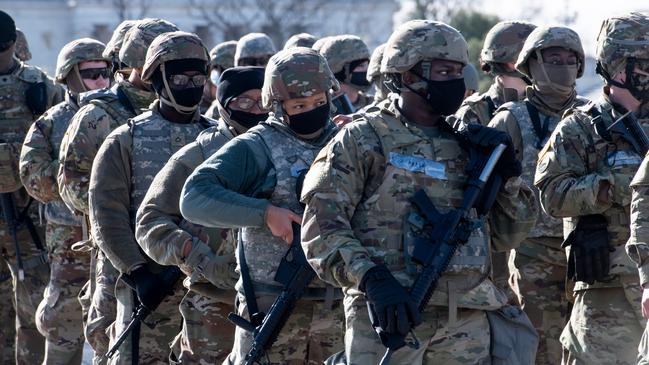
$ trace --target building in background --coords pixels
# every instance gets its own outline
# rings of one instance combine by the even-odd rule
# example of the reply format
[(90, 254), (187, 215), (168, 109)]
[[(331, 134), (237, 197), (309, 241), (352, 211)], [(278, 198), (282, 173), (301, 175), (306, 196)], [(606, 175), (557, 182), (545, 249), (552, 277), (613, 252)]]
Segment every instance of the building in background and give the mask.
[(320, 36), (349, 33), (358, 35), (372, 48), (386, 41), (393, 28), (393, 16), (399, 9), (399, 0), (359, 0), (352, 2), (339, 0), (120, 0), (0, 0), (0, 8), (9, 13), (14, 19), (18, 27), (25, 31), (33, 56), (30, 64), (42, 67), (51, 75), (55, 67), (57, 54), (62, 46), (75, 38), (90, 37), (107, 42), (115, 26), (125, 19), (135, 19), (145, 17), (159, 17), (173, 22), (183, 30), (198, 34), (209, 48), (222, 41), (236, 39), (249, 32), (258, 31), (269, 33), (279, 50), (287, 38), (294, 33), (307, 32)]

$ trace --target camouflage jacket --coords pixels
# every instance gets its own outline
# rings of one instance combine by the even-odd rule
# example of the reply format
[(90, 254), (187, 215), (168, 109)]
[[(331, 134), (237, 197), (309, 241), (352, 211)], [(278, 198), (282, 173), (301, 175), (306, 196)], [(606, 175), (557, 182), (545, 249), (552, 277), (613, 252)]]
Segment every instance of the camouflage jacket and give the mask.
[[(608, 222), (609, 244), (616, 250), (610, 254), (610, 269), (611, 279), (608, 283), (596, 282), (593, 286), (582, 282), (576, 283), (575, 290), (586, 289), (593, 287), (621, 286), (621, 282), (615, 278), (635, 274), (636, 268), (623, 248), (629, 237), (631, 189), (630, 182), (641, 161), (641, 157), (633, 150), (632, 145), (622, 138), (614, 135), (610, 138), (605, 138), (599, 135), (591, 123), (596, 116), (601, 116), (602, 128), (608, 127), (621, 116), (605, 95), (602, 99), (583, 107), (570, 110), (564, 114), (564, 119), (560, 122), (539, 154), (534, 184), (539, 188), (541, 203), (545, 212), (551, 216), (564, 219), (564, 232), (569, 232), (573, 230), (580, 216), (591, 214), (603, 214)], [(611, 188), (604, 192), (600, 190), (607, 182)]]
[[(502, 105), (492, 119), (488, 126), (507, 132), (511, 136), (516, 153), (523, 166), (523, 172), (521, 176), (525, 182), (532, 186), (537, 163), (538, 153), (548, 140), (552, 132), (558, 124), (561, 118), (561, 113), (555, 113), (536, 105), (533, 100), (526, 99), (521, 102), (510, 102)], [(563, 238), (562, 220), (551, 217), (539, 210), (535, 228), (527, 236), (535, 238), (546, 237)], [(549, 259), (555, 255), (549, 251), (562, 250), (557, 245), (558, 240), (549, 240), (552, 247), (530, 247), (530, 245), (524, 245), (517, 250), (532, 257)], [(582, 106), (588, 102), (585, 98), (576, 98), (572, 107)], [(565, 257), (559, 255), (555, 263), (559, 265), (565, 265)], [(533, 187), (537, 201), (539, 199), (539, 193), (537, 188)], [(532, 112), (539, 122), (535, 128)], [(542, 134), (542, 139), (538, 136)]]
[(474, 94), (466, 98), (458, 110), (455, 114), (456, 117), (466, 123), (473, 123), (487, 125), (495, 114), (497, 109), (505, 102), (503, 94), (503, 89), (497, 81), (495, 81), (486, 92), (479, 94)]
[[(307, 175), (302, 193), (302, 202), (307, 204), (303, 219), (302, 244), (308, 259), (321, 279), (340, 287), (353, 300), (364, 300), (358, 286), (366, 271), (379, 263), (384, 263), (404, 286), (411, 285), (418, 268), (411, 259), (413, 234), (416, 230), (415, 210), (408, 200), (418, 188), (423, 188), (441, 212), (460, 205), (467, 177), (465, 169), (469, 163), (468, 152), (462, 148), (449, 127), (420, 128), (407, 122), (393, 103), (378, 110), (358, 116), (355, 121), (345, 126), (319, 154)], [(506, 302), (506, 296), (488, 278), (490, 250), (487, 233), (491, 234), (491, 247), (500, 251), (516, 247), (524, 238), (533, 225), (537, 207), (530, 189), (517, 177), (509, 180), (498, 196), (488, 220), (490, 226), (477, 228), (466, 246), (452, 260), (444, 280), (464, 281), (458, 305), (463, 307), (484, 308), (497, 308)], [(432, 305), (452, 305), (446, 290), (438, 290), (431, 301)]]
[(65, 93), (65, 100), (51, 108), (30, 126), (21, 151), (20, 166), (21, 179), (26, 189), (30, 195), (45, 204), (45, 211), (46, 219), (50, 222), (68, 225), (80, 225), (81, 221), (65, 206), (60, 197), (56, 177), (59, 167), (59, 147), (64, 134), (71, 119), (79, 109), (76, 99), (68, 93)]
[[(72, 209), (88, 215), (88, 188), (93, 161), (99, 148), (110, 133), (119, 126), (125, 124), (127, 120), (147, 109), (155, 97), (154, 93), (137, 89), (127, 81), (121, 81), (109, 90), (98, 90), (81, 96), (81, 104), (84, 104), (72, 119), (62, 142), (59, 156), (60, 160), (60, 165), (58, 173), (59, 192), (64, 202)], [(123, 104), (117, 96), (117, 92), (123, 93), (129, 101), (129, 106)]]
[(649, 180), (649, 157), (645, 156), (638, 170), (631, 183), (632, 193), (632, 198), (630, 212), (631, 221), (630, 228), (630, 236), (626, 246), (626, 250), (628, 255), (638, 268), (640, 284), (643, 286), (649, 282)]
[(194, 141), (200, 132), (207, 127), (204, 120), (197, 111), (192, 123), (172, 123), (160, 115), (157, 101), (149, 111), (144, 112), (113, 131), (106, 139), (97, 152), (90, 176), (88, 195), (89, 217), (92, 235), (95, 243), (104, 253), (116, 269), (122, 273), (130, 273), (136, 266), (150, 262), (140, 251), (136, 241), (134, 229), (136, 212), (154, 176), (164, 165), (172, 155), (185, 145)]
[(44, 84), (46, 95), (45, 105), (41, 105), (46, 110), (63, 100), (63, 89), (61, 85), (55, 83), (43, 71), (36, 67), (28, 65), (16, 59), (13, 70), (9, 74), (0, 75), (0, 191), (14, 191), (21, 187), (19, 172), (19, 155), (27, 132), (34, 120), (41, 116), (28, 108), (27, 95), (28, 89), (40, 83)]
[[(175, 153), (155, 177), (137, 212), (135, 231), (137, 242), (146, 254), (161, 265), (175, 265), (180, 267), (185, 274), (190, 275), (195, 269), (184, 264), (182, 248), (187, 240), (195, 238), (201, 240), (200, 244), (208, 244), (217, 255), (233, 254), (236, 238), (233, 231), (222, 229), (212, 229), (193, 224), (183, 219), (179, 206), (179, 202), (183, 185), (194, 169), (235, 136), (225, 122), (219, 120), (216, 126), (207, 129), (200, 134), (195, 141), (187, 145)], [(188, 288), (201, 292), (210, 291), (207, 295), (213, 297), (215, 288), (202, 278), (199, 282), (187, 282)], [(227, 285), (233, 288), (235, 283), (232, 279)]]

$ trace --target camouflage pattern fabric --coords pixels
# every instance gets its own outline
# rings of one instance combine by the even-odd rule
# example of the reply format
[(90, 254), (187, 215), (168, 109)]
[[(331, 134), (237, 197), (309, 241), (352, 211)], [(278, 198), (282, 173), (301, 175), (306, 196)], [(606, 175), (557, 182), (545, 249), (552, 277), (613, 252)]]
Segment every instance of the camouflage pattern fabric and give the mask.
[(190, 59), (197, 59), (209, 62), (209, 56), (208, 51), (205, 47), (200, 39), (195, 34), (178, 31), (172, 31), (160, 35), (152, 41), (147, 51), (141, 77), (144, 82), (149, 82), (155, 70), (166, 62), (175, 60)]
[(458, 110), (454, 115), (465, 123), (472, 123), (484, 125), (488, 125), (496, 111), (501, 105), (505, 103), (502, 84), (496, 81), (490, 87), (486, 92), (479, 94), (474, 94), (466, 98)]
[(319, 93), (339, 90), (339, 85), (325, 59), (313, 49), (299, 47), (280, 51), (270, 59), (266, 69), (262, 91), (262, 101), (264, 108), (269, 109), (273, 108), (273, 101), (282, 101), (287, 99), (308, 97)]
[(231, 289), (221, 289), (214, 286), (201, 276), (191, 276), (195, 268), (187, 266), (184, 261), (182, 249), (185, 241), (194, 237), (205, 240), (217, 255), (233, 255), (236, 241), (232, 230), (210, 229), (193, 225), (183, 220), (178, 203), (184, 182), (194, 169), (229, 140), (235, 137), (232, 130), (220, 119), (218, 125), (205, 130), (197, 137), (197, 141), (189, 144), (172, 156), (154, 179), (138, 211), (136, 223), (136, 237), (140, 246), (148, 255), (159, 263), (167, 265), (177, 265), (189, 276), (184, 283), (189, 290), (180, 303), (180, 312), (183, 318), (182, 330), (176, 339), (177, 347), (181, 349), (177, 360), (181, 363), (211, 363), (222, 362), (228, 355), (233, 344), (234, 326), (227, 319), (228, 313), (233, 311), (232, 304), (235, 296), (234, 285), (238, 277), (232, 266), (232, 276), (223, 278), (224, 286)]
[(320, 50), (329, 39), (335, 37), (333, 36), (324, 36), (326, 37), (322, 37), (315, 41), (313, 45), (309, 48), (311, 48), (317, 52), (321, 51)]
[(540, 52), (543, 49), (554, 47), (566, 48), (575, 52), (578, 60), (578, 69), (577, 78), (582, 77), (585, 66), (585, 57), (583, 47), (578, 34), (573, 30), (566, 27), (555, 26), (553, 27), (537, 27), (528, 35), (516, 61), (516, 69), (526, 76), (532, 78), (528, 63), (529, 58), (535, 53), (538, 60), (542, 60)]
[(235, 51), (234, 62), (234, 66), (240, 66), (240, 60), (247, 58), (258, 58), (269, 57), (276, 53), (275, 45), (269, 36), (263, 33), (249, 33), (240, 38), (237, 42), (237, 46)]
[(284, 45), (283, 49), (286, 49), (294, 47), (304, 47), (311, 48), (318, 38), (311, 34), (307, 33), (300, 33), (293, 35), (288, 39)]
[(91, 252), (91, 257), (93, 260), (90, 265), (91, 275), (89, 283), (90, 301), (86, 323), (84, 329), (84, 336), (94, 351), (93, 365), (105, 364), (105, 361), (100, 362), (100, 357), (108, 351), (110, 339), (108, 334), (110, 326), (115, 322), (117, 302), (115, 296), (115, 287), (119, 273), (105, 256), (98, 248), (94, 248)]
[(374, 84), (374, 99), (371, 105), (376, 105), (387, 98), (390, 91), (384, 84), (385, 79), (384, 75), (380, 71), (381, 61), (382, 61), (385, 43), (376, 47), (372, 53), (368, 64), (367, 79), (369, 82)]
[(645, 327), (640, 344), (638, 348), (638, 352), (637, 365), (649, 365), (649, 320)]
[[(298, 365), (307, 364), (312, 365), (321, 364), (331, 355), (343, 348), (342, 338), (344, 331), (341, 302), (337, 301), (333, 308), (326, 308), (323, 301), (315, 301), (301, 300), (296, 303), (295, 308), (288, 319), (273, 346), (268, 353), (271, 364), (283, 364)], [(252, 343), (253, 338), (250, 333), (237, 327), (235, 334), (235, 341), (231, 353), (223, 364), (234, 365), (243, 363)], [(275, 299), (276, 295), (257, 295), (256, 299), (260, 310), (266, 312)], [(237, 298), (238, 304), (237, 313), (247, 319), (248, 311), (244, 294), (239, 294)]]
[(178, 27), (174, 24), (162, 19), (154, 19), (148, 18), (139, 21), (128, 30), (124, 37), (122, 45), (119, 51), (119, 61), (132, 68), (141, 68), (144, 66), (146, 53), (149, 46), (158, 35), (168, 32), (179, 31)]
[(15, 323), (16, 313), (14, 309), (14, 299), (12, 287), (12, 280), (11, 273), (3, 258), (0, 258), (0, 316), (5, 324), (0, 329), (0, 362), (7, 364), (14, 362), (15, 356)]
[(115, 61), (119, 60), (118, 56), (124, 39), (126, 34), (138, 21), (134, 20), (124, 20), (114, 30), (110, 39), (106, 44), (106, 46), (102, 54), (102, 56), (106, 58), (111, 59), (111, 61)]
[(523, 47), (525, 41), (528, 35), (537, 27), (530, 23), (519, 21), (502, 21), (493, 26), (487, 34), (480, 55), (480, 60), (481, 64), (490, 63), (512, 63), (516, 62), (517, 58)]
[(597, 38), (596, 59), (601, 68), (597, 72), (606, 78), (614, 77), (619, 72), (624, 70), (628, 59), (631, 58), (642, 60), (649, 58), (649, 18), (647, 14), (635, 12), (621, 16), (612, 17), (605, 20), (602, 24)]
[(82, 321), (82, 312), (77, 297), (81, 289), (88, 279), (88, 272), (89, 258), (87, 253), (72, 251), (71, 246), (82, 239), (82, 231), (80, 226), (70, 226), (48, 223), (46, 227), (46, 238), (50, 258), (51, 272), (48, 285), (45, 289), (44, 296), (36, 312), (36, 324), (39, 331), (46, 339), (44, 364), (81, 364), (84, 340)]
[(29, 47), (28, 42), (24, 33), (20, 29), (16, 29), (16, 38), (15, 55), (19, 60), (24, 62), (29, 61), (32, 57)]
[[(128, 124), (117, 128), (106, 140), (99, 150), (92, 170), (89, 193), (90, 218), (93, 240), (120, 273), (129, 273), (136, 265), (147, 264), (154, 272), (159, 266), (142, 254), (136, 242), (132, 228), (136, 211), (155, 174), (160, 170), (171, 156), (186, 144), (194, 140), (203, 128), (197, 113), (191, 123), (180, 124), (168, 121), (162, 117), (157, 102), (151, 110), (131, 119)], [(140, 363), (152, 363), (166, 361), (170, 351), (169, 344), (178, 333), (181, 327), (181, 318), (178, 307), (186, 291), (179, 282), (173, 294), (166, 298), (151, 318), (156, 324), (154, 330), (142, 325), (140, 337)], [(117, 310), (115, 323), (110, 330), (110, 340), (113, 344), (117, 337), (129, 322), (134, 309), (133, 292), (123, 281), (118, 281), (115, 287), (115, 295), (117, 302)], [(131, 343), (127, 340), (109, 364), (126, 364), (131, 362)]]
[[(408, 200), (419, 186), (425, 190), (435, 206), (443, 210), (459, 205), (462, 196), (468, 157), (451, 132), (440, 128), (425, 132), (411, 124), (398, 114), (393, 103), (377, 111), (364, 114), (343, 128), (319, 154), (306, 177), (301, 200), (307, 205), (303, 220), (302, 245), (311, 264), (320, 278), (343, 288), (347, 313), (347, 336), (354, 338), (358, 329), (360, 338), (368, 338), (369, 323), (355, 324), (350, 322), (350, 316), (366, 316), (365, 298), (357, 287), (365, 272), (378, 263), (384, 263), (401, 284), (407, 287), (413, 283), (416, 267), (411, 257), (413, 241), (416, 234), (414, 211)], [(508, 299), (488, 278), (490, 248), (484, 226), (473, 232), (468, 243), (458, 250), (424, 313), (424, 317), (441, 310), (447, 312), (452, 326), (461, 324), (463, 308), (481, 309), (474, 321), (484, 321), (484, 311), (500, 308)], [(533, 225), (536, 205), (528, 187), (515, 177), (504, 187), (509, 193), (500, 195), (489, 220), (493, 247), (516, 247)], [(346, 340), (347, 355), (358, 354), (373, 359), (382, 354), (380, 343), (374, 334), (370, 351), (366, 342)], [(477, 356), (489, 354), (489, 341), (482, 338), (478, 342), (482, 350), (471, 349)], [(468, 352), (453, 352), (453, 361), (461, 363)], [(415, 359), (415, 349), (400, 350), (402, 356)], [(436, 342), (428, 342), (427, 348), (435, 354)], [(410, 171), (423, 164), (427, 165), (425, 172)], [(484, 325), (468, 324), (484, 330)], [(358, 313), (349, 307), (359, 308)]]
[[(640, 292), (636, 266), (625, 252), (624, 246), (629, 236), (629, 204), (631, 200), (630, 182), (641, 161), (628, 142), (616, 137), (611, 141), (605, 140), (596, 133), (591, 123), (595, 115), (600, 115), (605, 127), (621, 116), (605, 95), (602, 100), (568, 112), (550, 137), (549, 141), (540, 153), (535, 176), (535, 184), (539, 189), (542, 204), (545, 212), (552, 216), (564, 218), (564, 232), (572, 231), (580, 215), (601, 214), (607, 219), (609, 245), (615, 250), (610, 253), (610, 275), (605, 281), (592, 284), (577, 281), (574, 288), (575, 300), (568, 325), (564, 329), (561, 340), (564, 350), (564, 363), (573, 364), (591, 361), (633, 364), (644, 323), (640, 315)], [(610, 183), (611, 189), (604, 194), (600, 193), (600, 184)]]
[[(328, 38), (319, 51), (326, 59), (332, 72), (335, 73), (342, 71), (353, 61), (366, 59), (369, 60), (370, 56), (369, 49), (363, 40), (357, 36), (351, 35), (341, 35)], [(352, 71), (348, 70), (347, 75)]]
[(210, 50), (209, 54), (210, 58), (210, 64), (214, 67), (218, 66), (224, 70), (229, 68), (234, 67), (234, 55), (236, 51), (237, 41), (227, 41), (218, 44)]

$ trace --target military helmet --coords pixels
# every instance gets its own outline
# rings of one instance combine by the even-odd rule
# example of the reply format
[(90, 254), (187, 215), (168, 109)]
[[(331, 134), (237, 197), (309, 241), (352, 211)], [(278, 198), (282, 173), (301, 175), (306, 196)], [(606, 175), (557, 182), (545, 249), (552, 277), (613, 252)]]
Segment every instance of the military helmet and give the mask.
[(284, 49), (295, 47), (312, 47), (315, 42), (317, 41), (317, 37), (308, 33), (300, 33), (292, 36), (287, 40), (283, 48)]
[(236, 51), (237, 41), (227, 41), (218, 44), (210, 50), (209, 54), (210, 56), (210, 62), (211, 66), (216, 67), (216, 66), (221, 67), (223, 70), (234, 67), (234, 56)]
[(335, 37), (333, 36), (324, 36), (326, 37), (322, 37), (315, 41), (311, 48), (319, 52), (327, 41), (331, 38)]
[(327, 93), (332, 89), (337, 92), (340, 87), (323, 56), (313, 49), (302, 47), (293, 47), (279, 52), (271, 57), (265, 71), (264, 83), (262, 89), (262, 103), (265, 108), (270, 109), (274, 101), (279, 102), (289, 99), (307, 97), (323, 92)]
[(346, 65), (353, 61), (368, 59), (370, 58), (368, 47), (362, 39), (353, 35), (340, 35), (328, 39), (319, 51), (326, 59), (332, 72), (335, 74), (344, 70)]
[(256, 58), (269, 57), (276, 53), (276, 49), (273, 42), (268, 35), (261, 33), (249, 33), (240, 38), (237, 44), (234, 59), (234, 64), (239, 66), (239, 60), (247, 58)]
[(516, 62), (516, 69), (523, 74), (531, 78), (531, 75), (529, 70), (528, 61), (532, 54), (536, 54), (539, 60), (541, 60), (541, 50), (553, 47), (559, 47), (571, 50), (576, 53), (579, 65), (577, 77), (583, 76), (585, 61), (585, 56), (581, 41), (577, 33), (570, 28), (559, 26), (550, 26), (548, 27), (538, 27), (530, 33), (524, 44)]
[(102, 42), (89, 38), (81, 38), (65, 44), (58, 55), (55, 76), (56, 81), (60, 83), (64, 83), (67, 76), (74, 66), (82, 62), (87, 61), (99, 60), (110, 63), (110, 59), (106, 58), (102, 54), (106, 46)]
[(480, 61), (482, 65), (489, 63), (515, 63), (527, 37), (536, 27), (535, 25), (527, 22), (519, 21), (503, 21), (498, 23), (490, 29), (486, 36), (480, 55)]
[(370, 82), (381, 75), (380, 68), (385, 46), (387, 44), (383, 43), (374, 49), (370, 58), (367, 71), (367, 80)]
[(607, 79), (613, 77), (627, 66), (627, 60), (628, 58), (649, 60), (649, 16), (641, 13), (634, 12), (624, 16), (612, 17), (603, 21), (597, 40), (596, 58), (597, 62), (597, 73)]
[(467, 63), (464, 67), (462, 72), (464, 80), (466, 90), (472, 90), (477, 91), (479, 88), (479, 79), (478, 72), (473, 64)]
[(111, 37), (107, 44), (103, 54), (104, 57), (109, 58), (116, 61), (119, 55), (119, 52), (121, 48), (126, 34), (138, 21), (136, 20), (124, 20), (117, 26), (113, 32)]
[(176, 25), (162, 19), (154, 19), (148, 18), (137, 22), (125, 35), (119, 54), (119, 60), (123, 63), (132, 68), (139, 68), (143, 67), (148, 47), (157, 36), (164, 33), (177, 31), (179, 30)]
[(386, 44), (381, 65), (381, 73), (403, 73), (411, 69), (421, 61), (439, 59), (458, 62), (464, 65), (468, 63), (468, 46), (463, 36), (454, 28), (444, 23), (430, 20), (411, 20), (399, 26), (392, 34)]
[(164, 33), (156, 37), (148, 48), (141, 78), (145, 82), (150, 82), (153, 74), (158, 67), (162, 64), (169, 61), (187, 59), (197, 59), (205, 61), (206, 65), (209, 61), (209, 55), (207, 50), (198, 36), (192, 33), (180, 31), (169, 32)]
[(16, 28), (15, 55), (19, 60), (23, 61), (29, 61), (32, 57), (27, 40), (23, 32), (18, 28)]

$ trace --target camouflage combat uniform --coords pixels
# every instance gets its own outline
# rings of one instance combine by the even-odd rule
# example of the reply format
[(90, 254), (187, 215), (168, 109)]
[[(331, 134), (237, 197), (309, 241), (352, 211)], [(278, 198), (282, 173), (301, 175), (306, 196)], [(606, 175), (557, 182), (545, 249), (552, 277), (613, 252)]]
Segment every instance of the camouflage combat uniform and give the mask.
[[(186, 219), (204, 226), (241, 227), (239, 245), (245, 256), (259, 310), (266, 313), (282, 288), (273, 279), (280, 262), (288, 247), (285, 241), (273, 235), (263, 219), (269, 203), (301, 214), (302, 210), (296, 192), (297, 178), (300, 172), (307, 169), (320, 149), (336, 133), (333, 125), (329, 120), (323, 131), (312, 140), (306, 141), (294, 133), (283, 120), (272, 117), (232, 140), (196, 169), (187, 181), (181, 199), (181, 210)], [(298, 302), (268, 354), (272, 364), (319, 364), (341, 348), (342, 322), (340, 300), (330, 304), (324, 300), (328, 290), (320, 280), (313, 280), (304, 297)], [(262, 95), (264, 107), (276, 106), (275, 115), (283, 115), (278, 105), (284, 100), (314, 95), (338, 86), (324, 59), (314, 51), (304, 48), (291, 48), (280, 52), (271, 58), (267, 67)], [(252, 344), (252, 333), (237, 327), (232, 351), (225, 364), (242, 364)], [(237, 284), (237, 314), (245, 318), (250, 315), (241, 279)], [(241, 255), (236, 261), (241, 272)], [(213, 183), (216, 176), (221, 183)], [(244, 171), (239, 166), (247, 166)]]
[[(545, 212), (552, 216), (564, 218), (564, 232), (572, 231), (582, 216), (593, 214), (602, 215), (608, 224), (608, 244), (611, 248), (609, 276), (593, 284), (577, 281), (574, 288), (574, 304), (569, 321), (560, 337), (564, 352), (563, 363), (568, 365), (588, 363), (635, 364), (637, 349), (645, 323), (640, 310), (641, 289), (635, 265), (623, 248), (629, 237), (631, 191), (629, 185), (642, 159), (629, 142), (615, 133), (603, 133), (625, 112), (612, 102), (605, 86), (602, 98), (598, 101), (568, 112), (552, 134), (548, 143), (540, 153), (534, 182), (541, 192), (541, 199)], [(598, 72), (610, 83), (613, 76), (622, 70), (632, 57), (646, 55), (648, 20), (647, 15), (634, 14), (605, 20), (598, 38), (597, 60), (600, 65)], [(637, 112), (638, 119), (647, 118), (647, 111), (645, 106)], [(628, 250), (639, 264), (642, 256), (634, 254), (632, 243)]]
[[(316, 158), (305, 180), (302, 200), (306, 205), (303, 221), (302, 244), (308, 259), (320, 278), (343, 288), (346, 320), (345, 349), (348, 365), (378, 363), (385, 350), (370, 322), (364, 293), (358, 289), (366, 271), (378, 264), (384, 264), (404, 288), (408, 288), (413, 282), (417, 268), (411, 257), (415, 217), (409, 200), (417, 189), (423, 189), (437, 208), (443, 211), (460, 205), (467, 177), (465, 169), (469, 161), (468, 154), (446, 123), (441, 122), (437, 127), (420, 127), (405, 119), (394, 101), (361, 115), (341, 130)], [(486, 228), (491, 229), (492, 246), (512, 248), (520, 242), (533, 224), (536, 208), (531, 191), (518, 177), (512, 177), (500, 192), (490, 215), (490, 225), (476, 228), (466, 244), (460, 246), (422, 315), (423, 323), (413, 330), (422, 345), (419, 349), (403, 348), (393, 354), (391, 364), (491, 364), (490, 347), (497, 348), (485, 334), (491, 331), (486, 311), (500, 309), (508, 299), (488, 278), (490, 266), (490, 249)], [(459, 32), (443, 23), (419, 20), (405, 23), (392, 34), (385, 49), (382, 72), (402, 73), (421, 61), (441, 58), (460, 63), (467, 63), (467, 46)], [(403, 50), (406, 43), (410, 50)]]
[[(49, 283), (45, 291), (45, 295), (36, 313), (36, 322), (40, 332), (46, 339), (46, 351), (44, 364), (81, 364), (84, 339), (82, 325), (83, 312), (77, 297), (88, 277), (89, 256), (87, 252), (72, 251), (72, 244), (82, 240), (82, 219), (74, 214), (62, 201), (59, 195), (56, 177), (59, 166), (58, 157), (61, 141), (70, 121), (79, 108), (77, 101), (78, 94), (71, 89), (81, 86), (69, 85), (65, 100), (49, 110), (34, 123), (29, 130), (21, 152), (20, 167), (21, 179), (29, 194), (44, 204), (44, 211), (47, 222), (46, 231), (46, 242), (49, 252), (51, 271)], [(102, 60), (108, 62), (101, 54), (105, 47), (103, 43), (87, 38), (68, 43), (62, 48), (57, 61), (56, 81), (65, 85), (68, 74), (77, 72), (73, 77), (79, 78), (76, 67), (80, 62)]]
[[(134, 237), (135, 214), (156, 173), (160, 170), (171, 156), (186, 144), (195, 140), (199, 133), (210, 124), (195, 110), (189, 123), (175, 123), (164, 118), (160, 113), (159, 100), (151, 109), (129, 120), (127, 124), (119, 127), (108, 136), (98, 151), (92, 170), (89, 191), (89, 215), (93, 239), (99, 248), (122, 275), (131, 274), (136, 267), (145, 265), (154, 273), (161, 272), (161, 266), (142, 253)], [(170, 353), (169, 344), (181, 330), (181, 318), (178, 308), (185, 291), (179, 281), (173, 289), (173, 294), (169, 295), (145, 321), (154, 327), (142, 326), (139, 332), (139, 363), (152, 363), (167, 362)], [(154, 39), (149, 48), (142, 73), (142, 80), (150, 83), (153, 72), (167, 61), (191, 58), (208, 62), (208, 53), (198, 37), (192, 34), (177, 31), (162, 34)], [(117, 302), (116, 320), (110, 330), (111, 346), (130, 322), (136, 303), (133, 291), (124, 280), (118, 280), (115, 285), (115, 298)], [(132, 333), (109, 363), (114, 364), (131, 364), (133, 334)]]
[[(153, 92), (138, 88), (128, 81), (121, 78), (111, 89), (94, 91), (83, 94), (80, 101), (81, 107), (72, 119), (61, 144), (60, 155), (60, 165), (58, 174), (59, 194), (68, 207), (83, 214), (87, 221), (88, 209), (88, 189), (92, 164), (99, 148), (110, 133), (129, 119), (145, 111), (156, 97)], [(90, 239), (89, 244), (91, 252), (90, 279), (83, 302), (87, 302), (87, 296), (91, 296), (84, 333), (87, 340), (95, 351), (95, 362), (108, 351), (108, 328), (115, 320), (115, 305), (114, 288), (118, 273), (94, 243)], [(146, 19), (131, 25), (131, 29), (126, 32), (124, 42), (120, 48), (119, 60), (129, 67), (142, 68), (148, 45), (157, 34), (178, 29), (173, 25), (159, 19)]]
[(215, 363), (224, 361), (233, 346), (234, 326), (227, 319), (228, 313), (233, 311), (234, 287), (237, 277), (232, 264), (231, 274), (223, 279), (222, 285), (216, 286), (199, 275), (192, 275), (196, 270), (185, 263), (182, 250), (184, 242), (189, 239), (201, 240), (196, 245), (207, 244), (213, 253), (222, 256), (229, 255), (234, 260), (235, 232), (230, 230), (209, 229), (194, 225), (182, 219), (179, 207), (180, 194), (185, 181), (195, 168), (236, 135), (236, 131), (227, 125), (223, 120), (219, 120), (216, 126), (207, 129), (198, 136), (195, 142), (189, 144), (174, 154), (152, 181), (151, 185), (138, 211), (136, 223), (136, 236), (138, 243), (147, 255), (160, 264), (179, 266), (188, 276), (184, 283), (188, 291), (180, 304), (180, 311), (183, 317), (183, 329), (177, 340), (180, 344), (179, 363)]
[[(227, 41), (218, 44), (210, 50), (210, 64), (212, 73), (216, 72), (220, 75), (224, 71), (234, 66), (234, 56), (236, 51), (237, 41)], [(218, 119), (219, 117), (216, 103), (212, 100), (211, 105), (207, 105), (206, 110), (203, 110), (203, 106), (201, 106), (201, 113), (205, 116), (212, 119)], [(214, 79), (211, 74), (211, 81), (215, 86), (218, 82), (218, 79)]]
[[(18, 171), (18, 162), (20, 150), (29, 126), (41, 113), (62, 100), (63, 96), (61, 87), (57, 85), (40, 69), (26, 64), (14, 58), (14, 64), (10, 72), (0, 75), (0, 138), (2, 142), (0, 146), (0, 192), (12, 194), (19, 214), (25, 208), (30, 200), (20, 181)], [(2, 252), (11, 269), (13, 280), (13, 299), (16, 306), (16, 363), (21, 364), (34, 364), (42, 361), (44, 348), (44, 339), (37, 331), (34, 318), (36, 308), (42, 297), (49, 275), (49, 269), (46, 263), (46, 254), (35, 247), (26, 226), (19, 227), (18, 236), (20, 250), (25, 272), (24, 280), (19, 280), (17, 262), (13, 240), (3, 217), (0, 226), (0, 235), (2, 239)], [(39, 110), (29, 108), (26, 94), (30, 88), (37, 87), (42, 84), (47, 96), (38, 107)], [(28, 212), (34, 222), (38, 222), (38, 203), (32, 203)], [(38, 236), (44, 239), (44, 227), (37, 225)], [(13, 325), (7, 322), (4, 327)]]
[[(561, 345), (559, 337), (567, 321), (568, 306), (565, 290), (567, 259), (561, 244), (563, 240), (563, 229), (561, 220), (539, 212), (536, 225), (521, 246), (510, 253), (509, 260), (510, 285), (517, 298), (519, 303), (531, 320), (539, 334), (539, 348), (537, 352), (536, 365), (550, 365), (559, 364), (561, 360)], [(562, 102), (560, 107), (547, 105), (544, 94), (537, 87), (537, 81), (529, 71), (528, 62), (536, 62), (529, 56), (535, 52), (551, 47), (560, 47), (573, 51), (577, 57), (579, 64), (565, 67), (574, 67), (576, 78), (583, 74), (584, 54), (578, 34), (567, 28), (559, 27), (538, 27), (530, 34), (520, 54), (517, 66), (520, 71), (532, 80), (533, 84), (527, 88), (527, 96), (524, 101), (506, 103), (500, 107), (488, 126), (507, 132), (511, 136), (519, 159), (522, 163), (523, 169), (522, 179), (532, 186), (536, 169), (538, 154), (559, 122), (564, 111), (568, 109), (585, 105), (588, 101), (577, 96), (574, 90)], [(534, 189), (537, 201), (538, 189)]]

